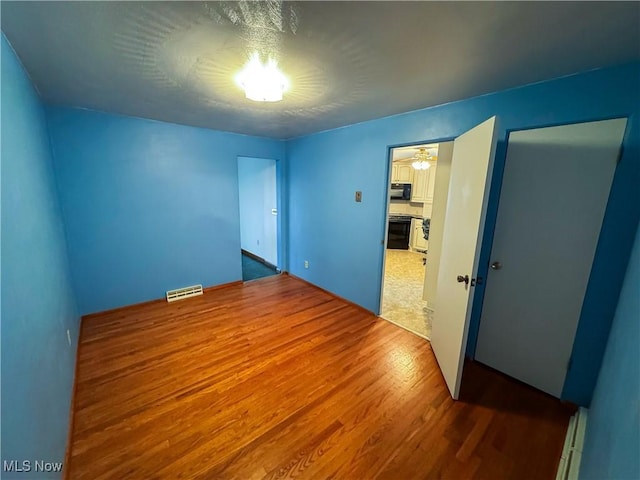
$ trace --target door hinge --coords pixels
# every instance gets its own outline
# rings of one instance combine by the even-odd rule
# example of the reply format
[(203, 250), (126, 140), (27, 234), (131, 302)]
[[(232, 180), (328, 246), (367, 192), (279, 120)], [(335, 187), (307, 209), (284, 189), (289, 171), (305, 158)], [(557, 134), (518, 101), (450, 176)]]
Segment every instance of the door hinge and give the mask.
[(567, 368), (566, 368), (568, 372), (571, 368), (572, 364), (572, 356), (571, 356), (568, 361), (567, 364)]
[(617, 159), (616, 164), (619, 164), (621, 161), (623, 155), (624, 149), (624, 145), (621, 145), (619, 151)]

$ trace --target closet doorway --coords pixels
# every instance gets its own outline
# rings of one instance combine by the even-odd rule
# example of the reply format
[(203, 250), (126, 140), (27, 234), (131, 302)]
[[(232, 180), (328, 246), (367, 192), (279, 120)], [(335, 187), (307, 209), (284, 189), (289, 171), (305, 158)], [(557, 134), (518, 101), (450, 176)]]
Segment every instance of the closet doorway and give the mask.
[(494, 237), (476, 350), (476, 360), (559, 398), (570, 362), (574, 339), (615, 170), (618, 161), (627, 119), (610, 120), (512, 132), (509, 136), (507, 154)]

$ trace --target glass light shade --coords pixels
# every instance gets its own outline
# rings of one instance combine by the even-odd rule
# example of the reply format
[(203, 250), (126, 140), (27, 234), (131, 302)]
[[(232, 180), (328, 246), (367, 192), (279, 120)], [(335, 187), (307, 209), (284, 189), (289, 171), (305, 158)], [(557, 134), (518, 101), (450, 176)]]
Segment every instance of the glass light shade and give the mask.
[(432, 157), (427, 153), (426, 148), (419, 148), (419, 150), (411, 159), (415, 161), (412, 163), (412, 167), (416, 170), (425, 170), (429, 169), (431, 165), (430, 165), (429, 161)]
[(236, 77), (236, 81), (240, 87), (244, 89), (246, 98), (256, 101), (267, 102), (274, 102), (281, 101), (283, 97), (283, 93), (288, 87), (288, 81), (284, 74), (280, 71), (275, 60), (269, 59), (266, 63), (262, 63), (258, 54), (254, 53), (241, 72)]
[(430, 168), (430, 163), (426, 161), (417, 161), (419, 160), (412, 162), (412, 167), (416, 170), (426, 170)]

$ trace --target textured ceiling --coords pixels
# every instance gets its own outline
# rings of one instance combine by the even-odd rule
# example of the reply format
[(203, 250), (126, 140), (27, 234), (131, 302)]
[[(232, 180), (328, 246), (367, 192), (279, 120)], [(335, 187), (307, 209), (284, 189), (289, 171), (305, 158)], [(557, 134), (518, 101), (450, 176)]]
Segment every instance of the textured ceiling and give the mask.
[[(640, 5), (636, 2), (474, 2), (139, 2), (1, 2), (2, 29), (12, 44), (44, 99), (48, 102), (254, 135), (288, 138), (587, 70), (640, 59)], [(233, 79), (253, 50), (276, 57), (292, 85), (282, 102), (268, 104), (248, 101)]]

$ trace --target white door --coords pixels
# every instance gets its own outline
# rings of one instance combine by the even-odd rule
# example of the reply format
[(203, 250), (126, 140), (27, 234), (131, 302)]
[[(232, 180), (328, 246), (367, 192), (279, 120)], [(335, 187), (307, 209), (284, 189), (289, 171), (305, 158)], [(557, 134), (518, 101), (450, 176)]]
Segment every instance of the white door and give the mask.
[(492, 266), (487, 280), (476, 352), (477, 360), (554, 396), (561, 396), (579, 317), (626, 124), (626, 119), (610, 120), (515, 132), (510, 135), (491, 258)]
[(496, 144), (496, 117), (493, 117), (457, 138), (454, 142), (450, 179), (437, 284), (436, 303), (432, 327), (431, 344), (443, 375), (453, 398), (458, 398), (474, 290), (470, 281), (476, 277), (487, 203)]

